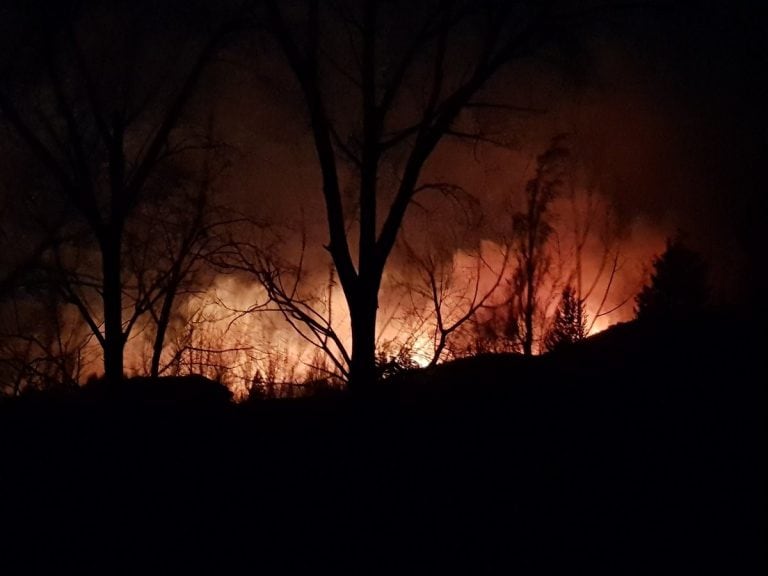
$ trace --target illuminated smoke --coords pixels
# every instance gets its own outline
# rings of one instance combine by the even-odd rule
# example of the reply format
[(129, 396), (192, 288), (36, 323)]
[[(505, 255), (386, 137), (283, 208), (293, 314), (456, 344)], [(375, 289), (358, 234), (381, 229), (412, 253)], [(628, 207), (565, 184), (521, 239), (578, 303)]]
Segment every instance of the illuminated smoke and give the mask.
[[(191, 320), (178, 322), (169, 338), (164, 355), (165, 362), (186, 346), (175, 369), (181, 373), (201, 373), (221, 379), (242, 396), (258, 374), (262, 379), (271, 378), (278, 382), (301, 381), (317, 372), (318, 355), (316, 349), (304, 340), (274, 311), (242, 312), (265, 300), (264, 290), (254, 282), (227, 276), (217, 276), (205, 293), (188, 300), (180, 313)], [(584, 292), (591, 288), (585, 302), (591, 335), (634, 316), (634, 296), (644, 281), (651, 258), (663, 250), (666, 233), (637, 217), (628, 228), (607, 239), (599, 234), (602, 222), (592, 221), (595, 232), (584, 245), (581, 257)], [(421, 367), (431, 362), (434, 350), (435, 317), (432, 302), (413, 293), (420, 276), (402, 264), (399, 269), (389, 271), (384, 282), (379, 314), (378, 344), (383, 353), (394, 356), (404, 349), (408, 358)], [(463, 313), (467, 306), (467, 291), (477, 285), (479, 293), (490, 289), (503, 266), (506, 247), (494, 240), (484, 239), (478, 249), (456, 248), (442, 267), (451, 274), (441, 279), (448, 287), (443, 304), (447, 321)], [(554, 211), (558, 240), (552, 244), (553, 267), (550, 279), (542, 288), (541, 300), (548, 303), (543, 320), (537, 327), (537, 337), (542, 337), (557, 304), (557, 297), (564, 284), (575, 281), (574, 241), (572, 236), (574, 204), (568, 199), (560, 199)], [(316, 295), (318, 309), (327, 311), (330, 296), (333, 327), (346, 346), (350, 345), (347, 313), (340, 286), (328, 284), (327, 265), (319, 265), (305, 276), (305, 291)], [(135, 374), (146, 370), (148, 356), (145, 339), (138, 335), (130, 344), (127, 364)], [(453, 337), (447, 359), (453, 350), (470, 349), (473, 335), (468, 325)], [(488, 305), (499, 305), (504, 299), (513, 265), (508, 263), (504, 276)], [(605, 214), (610, 204), (605, 198), (594, 196), (592, 210)], [(575, 203), (586, 201), (583, 191)], [(611, 279), (614, 257), (617, 263)]]

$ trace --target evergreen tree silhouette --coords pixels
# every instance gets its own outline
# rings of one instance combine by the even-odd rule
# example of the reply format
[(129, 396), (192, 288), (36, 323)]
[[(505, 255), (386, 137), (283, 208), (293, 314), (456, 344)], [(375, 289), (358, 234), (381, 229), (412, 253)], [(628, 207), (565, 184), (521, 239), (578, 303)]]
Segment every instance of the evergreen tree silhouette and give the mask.
[(708, 270), (706, 264), (700, 255), (686, 246), (679, 235), (672, 239), (668, 239), (665, 252), (656, 258), (653, 263), (654, 270), (651, 276), (650, 283), (644, 286), (636, 298), (636, 315), (638, 319), (678, 319), (682, 317), (690, 317), (705, 308), (709, 300)]
[(563, 289), (560, 303), (555, 313), (553, 324), (546, 336), (544, 346), (547, 351), (552, 351), (581, 340), (586, 336), (586, 326), (587, 318), (583, 303), (577, 298), (574, 287), (568, 285)]

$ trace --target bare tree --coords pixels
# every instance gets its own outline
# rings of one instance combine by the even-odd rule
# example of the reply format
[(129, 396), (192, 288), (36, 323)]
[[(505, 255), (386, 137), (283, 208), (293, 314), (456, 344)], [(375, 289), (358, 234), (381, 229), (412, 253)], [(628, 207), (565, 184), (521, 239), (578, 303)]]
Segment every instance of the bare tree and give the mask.
[(335, 269), (330, 265), (325, 291), (320, 293), (315, 289), (316, 283), (307, 279), (312, 275), (307, 268), (307, 250), (306, 233), (303, 227), (298, 233), (300, 240), (298, 262), (294, 263), (280, 256), (279, 246), (283, 243), (283, 232), (295, 236), (290, 228), (286, 230), (274, 225), (270, 226), (257, 225), (265, 233), (256, 238), (250, 230), (251, 240), (233, 240), (215, 254), (211, 261), (217, 268), (226, 272), (237, 272), (255, 279), (265, 289), (265, 299), (245, 309), (231, 309), (239, 316), (255, 313), (277, 313), (295, 332), (303, 342), (321, 351), (328, 359), (331, 367), (328, 375), (347, 380), (349, 376), (350, 356), (344, 340), (336, 328), (333, 313), (333, 294), (336, 284)]
[(42, 286), (34, 296), (30, 292), (18, 291), (10, 301), (6, 301), (2, 309), (0, 335), (0, 391), (16, 396), (25, 389), (44, 389), (71, 388), (77, 386), (89, 362), (87, 348), (93, 335), (81, 324), (73, 321), (56, 292)]
[(510, 315), (507, 320), (515, 328), (509, 332), (519, 340), (524, 355), (532, 355), (537, 326), (537, 318), (541, 312), (541, 294), (545, 277), (550, 271), (551, 257), (548, 245), (553, 229), (549, 212), (553, 201), (561, 191), (566, 159), (568, 151), (563, 144), (563, 136), (557, 136), (553, 140), (549, 148), (537, 158), (537, 166), (535, 176), (526, 183), (523, 209), (513, 214), (512, 248), (518, 265), (511, 279)]
[[(507, 248), (500, 246), (498, 254), (484, 253), (482, 244), (472, 250), (465, 250), (461, 252), (466, 263), (457, 263), (454, 251), (434, 247), (419, 251), (403, 239), (402, 243), (409, 262), (417, 275), (416, 279), (404, 282), (410, 304), (406, 312), (406, 318), (409, 322), (408, 328), (411, 333), (426, 332), (432, 348), (428, 362), (429, 367), (436, 365), (451, 348), (450, 344), (453, 338), (466, 339), (470, 336), (462, 333), (470, 324), (478, 312), (489, 305), (506, 275), (510, 254)], [(494, 262), (494, 256), (498, 256), (498, 262)]]
[[(383, 273), (411, 201), (418, 192), (423, 167), (445, 135), (464, 135), (458, 125), (462, 112), (482, 103), (475, 100), (481, 89), (511, 58), (528, 53), (550, 27), (550, 4), (493, 2), (421, 2), (405, 13), (396, 5), (377, 1), (322, 3), (316, 0), (286, 6), (273, 0), (265, 2), (268, 27), (287, 60), (304, 97), (321, 173), (329, 238), (328, 246), (349, 311), (353, 347), (349, 359), (349, 379), (351, 388), (365, 387), (376, 379), (376, 332), (378, 301)], [(347, 226), (350, 207), (344, 205), (340, 183), (345, 176), (348, 168), (357, 187), (353, 203), (357, 224), (354, 234)], [(393, 189), (386, 189), (382, 166), (396, 166)], [(342, 92), (332, 93), (334, 83), (342, 84)], [(334, 50), (339, 39), (345, 50)], [(343, 112), (334, 102), (342, 99)]]
[(149, 375), (159, 377), (161, 360), (167, 335), (174, 315), (178, 310), (180, 301), (201, 290), (206, 281), (206, 269), (214, 254), (228, 242), (226, 227), (238, 220), (231, 217), (224, 208), (213, 204), (212, 197), (213, 185), (217, 177), (226, 169), (227, 163), (219, 154), (224, 148), (212, 139), (212, 126), (209, 126), (205, 147), (200, 152), (203, 156), (199, 170), (177, 167), (159, 180), (165, 194), (152, 196), (137, 210), (136, 224), (126, 236), (126, 263), (133, 289), (124, 291), (133, 301), (128, 325), (148, 314), (154, 329)]
[[(91, 280), (100, 303), (95, 314), (73, 289), (68, 296), (81, 312), (103, 350), (107, 380), (116, 381), (123, 377), (124, 347), (132, 325), (123, 319), (123, 252), (126, 229), (158, 167), (169, 157), (189, 149), (189, 139), (173, 138), (205, 68), (221, 42), (225, 28), (220, 26), (197, 35), (164, 31), (168, 42), (178, 41), (180, 50), (158, 56), (164, 50), (151, 21), (165, 8), (140, 4), (111, 12), (111, 17), (120, 20), (120, 26), (109, 26), (84, 8), (41, 15), (38, 21), (22, 23), (30, 27), (29, 37), (41, 40), (31, 55), (13, 54), (6, 62), (6, 75), (16, 73), (15, 91), (0, 89), (0, 114), (52, 179), (54, 196), (64, 199), (77, 214), (94, 241), (100, 269)], [(22, 78), (19, 64), (34, 71), (33, 78)], [(105, 30), (122, 31), (116, 38)]]
[[(574, 323), (584, 326), (584, 335), (590, 334), (599, 319), (616, 312), (632, 299), (631, 291), (617, 302), (615, 296), (616, 281), (623, 265), (620, 235), (617, 228), (612, 204), (605, 201), (593, 186), (582, 187), (578, 179), (577, 158), (566, 144), (567, 135), (563, 134), (554, 138), (549, 149), (539, 157), (535, 176), (527, 183), (523, 197), (523, 206), (514, 213), (511, 240), (509, 246), (517, 265), (509, 281), (509, 295), (501, 302), (494, 300), (482, 308), (472, 322), (475, 333), (475, 352), (521, 352), (532, 355), (536, 342), (546, 345), (541, 337), (551, 332), (557, 322), (557, 309), (563, 302), (563, 290), (568, 289), (568, 299), (579, 303), (571, 307), (577, 318)], [(591, 313), (586, 315), (588, 303)]]
[(157, 374), (168, 374), (174, 376), (195, 374), (201, 375), (224, 384), (231, 388), (233, 392), (241, 394), (247, 391), (258, 371), (256, 366), (260, 360), (250, 338), (243, 338), (241, 334), (234, 335), (230, 329), (234, 315), (219, 304), (210, 294), (199, 294), (187, 299), (184, 304), (184, 322), (178, 329), (168, 333), (164, 349), (165, 353)]
[[(572, 288), (574, 297), (580, 303), (575, 312), (580, 315), (586, 310), (587, 302), (595, 296), (600, 299), (589, 320), (579, 317), (579, 324), (583, 322), (587, 336), (591, 333), (597, 321), (602, 317), (609, 315), (626, 305), (631, 299), (631, 293), (622, 300), (607, 308), (607, 304), (615, 286), (615, 282), (623, 264), (621, 257), (621, 243), (616, 225), (613, 204), (604, 202), (600, 197), (595, 187), (588, 185), (583, 191), (578, 188), (574, 174), (577, 168), (572, 164), (569, 182), (568, 204), (570, 209), (566, 217), (571, 229), (565, 232), (571, 237), (572, 251), (565, 259), (565, 264), (572, 269), (567, 275), (566, 286)], [(590, 243), (599, 245), (600, 252), (598, 265), (591, 275), (585, 273), (585, 259)]]

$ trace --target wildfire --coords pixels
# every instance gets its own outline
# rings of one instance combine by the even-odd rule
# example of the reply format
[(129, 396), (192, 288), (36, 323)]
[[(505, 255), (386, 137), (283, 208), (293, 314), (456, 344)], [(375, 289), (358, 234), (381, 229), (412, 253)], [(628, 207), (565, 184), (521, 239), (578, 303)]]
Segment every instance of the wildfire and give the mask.
[[(305, 274), (303, 290), (313, 309), (336, 339), (296, 330), (297, 324), (270, 303), (265, 291), (256, 281), (224, 275), (214, 277), (207, 290), (187, 297), (169, 331), (162, 357), (164, 374), (198, 373), (224, 382), (242, 397), (255, 382), (298, 382), (342, 374), (351, 346), (348, 314), (341, 289), (328, 275), (327, 268)], [(386, 275), (380, 296), (378, 345), (383, 358), (423, 367), (432, 363), (437, 351), (440, 361), (472, 352), (478, 333), (474, 321), (498, 313), (509, 297), (515, 263), (502, 243), (485, 239), (475, 251), (460, 247), (442, 261), (433, 261), (432, 277), (403, 266)], [(537, 318), (534, 351), (538, 351), (566, 282), (573, 284), (580, 280), (588, 336), (633, 317), (633, 297), (645, 280), (645, 266), (663, 246), (665, 234), (637, 220), (609, 251), (598, 241), (584, 242), (580, 253), (579, 278), (574, 273), (575, 248), (564, 233), (558, 237), (558, 261), (550, 266), (550, 274), (540, 286), (537, 296), (542, 308)], [(152, 325), (140, 326), (126, 346), (126, 369), (129, 374), (146, 374), (151, 356)], [(101, 351), (94, 338), (82, 349), (82, 379), (100, 371)], [(444, 348), (440, 348), (440, 327), (449, 327), (463, 318), (474, 304), (478, 308), (463, 324), (445, 335)], [(565, 221), (566, 204), (561, 204), (560, 222)]]

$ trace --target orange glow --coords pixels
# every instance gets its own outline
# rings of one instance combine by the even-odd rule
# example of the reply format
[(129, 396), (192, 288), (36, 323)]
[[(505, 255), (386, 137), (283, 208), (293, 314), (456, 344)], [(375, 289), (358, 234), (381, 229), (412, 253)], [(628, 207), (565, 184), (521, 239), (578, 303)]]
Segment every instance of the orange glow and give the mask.
[[(297, 334), (278, 312), (240, 313), (266, 300), (264, 290), (255, 283), (248, 283), (230, 276), (217, 276), (206, 291), (189, 298), (179, 312), (179, 319), (169, 331), (162, 362), (167, 363), (178, 353), (180, 359), (168, 373), (199, 373), (223, 381), (241, 398), (257, 376), (280, 382), (295, 382), (323, 374), (322, 369), (333, 369), (331, 363), (318, 367), (318, 350)], [(617, 241), (618, 265), (612, 280), (603, 245), (595, 238), (585, 243), (581, 256), (583, 283), (591, 288), (585, 304), (589, 334), (595, 334), (618, 322), (629, 320), (634, 316), (633, 298), (644, 281), (646, 268), (653, 256), (663, 249), (666, 233), (637, 219)], [(395, 356), (404, 348), (414, 364), (425, 367), (433, 360), (436, 336), (434, 307), (429, 297), (415, 297), (407, 282), (417, 282), (418, 276), (408, 269), (389, 271), (383, 281), (380, 304), (378, 344), (387, 355)], [(486, 238), (476, 251), (457, 249), (446, 268), (451, 273), (442, 279), (447, 285), (442, 308), (445, 324), (460, 317), (466, 309), (473, 289), (483, 292), (491, 288), (498, 272), (504, 265), (504, 247)], [(327, 310), (329, 298), (333, 312), (332, 326), (348, 351), (351, 347), (346, 307), (341, 289), (336, 284), (328, 289), (327, 269), (306, 274), (306, 290), (317, 295), (318, 309)], [(558, 234), (558, 260), (553, 261), (553, 273), (542, 287), (540, 298), (546, 305), (546, 318), (551, 318), (557, 303), (557, 295), (566, 281), (573, 281), (574, 243), (564, 231)], [(126, 369), (129, 374), (147, 374), (151, 354), (152, 326), (143, 325), (138, 328), (126, 347)], [(101, 353), (94, 339), (86, 347), (84, 376), (100, 372)], [(555, 208), (555, 221), (566, 231), (573, 207), (561, 201)], [(451, 335), (456, 350), (466, 349), (473, 334), (468, 327)], [(492, 306), (501, 303), (507, 296), (508, 284), (505, 278), (487, 303)], [(511, 260), (504, 277), (511, 277), (514, 264)], [(545, 331), (546, 324), (539, 323), (537, 339)], [(451, 357), (446, 350), (440, 360)]]

